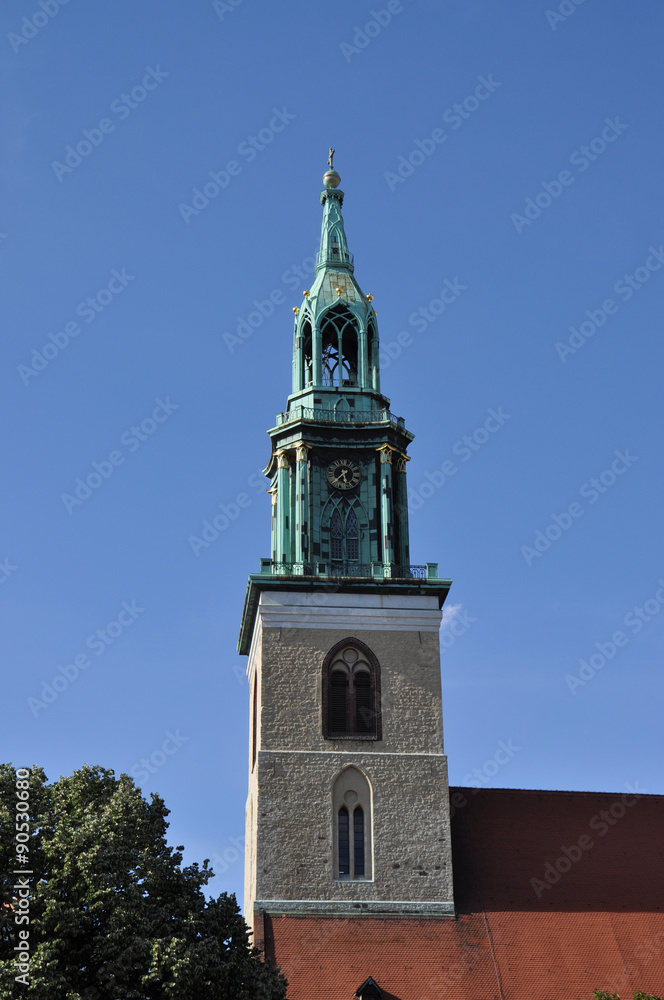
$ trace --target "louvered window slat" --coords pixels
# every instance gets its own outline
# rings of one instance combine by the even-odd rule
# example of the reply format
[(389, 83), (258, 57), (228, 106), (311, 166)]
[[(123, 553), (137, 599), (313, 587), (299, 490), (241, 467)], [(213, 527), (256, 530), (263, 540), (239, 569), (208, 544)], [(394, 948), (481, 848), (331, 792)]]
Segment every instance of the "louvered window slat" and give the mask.
[(348, 714), (347, 710), (348, 694), (348, 679), (346, 674), (340, 671), (333, 671), (329, 691), (329, 717), (328, 724), (331, 732), (346, 733), (348, 726)]
[(372, 695), (370, 674), (362, 672), (355, 675), (354, 680), (355, 706), (355, 730), (359, 733), (368, 733), (372, 731), (373, 727)]
[(338, 840), (339, 862), (339, 876), (345, 876), (350, 874), (350, 855), (349, 832), (349, 816), (347, 808), (343, 807), (339, 810), (338, 817)]

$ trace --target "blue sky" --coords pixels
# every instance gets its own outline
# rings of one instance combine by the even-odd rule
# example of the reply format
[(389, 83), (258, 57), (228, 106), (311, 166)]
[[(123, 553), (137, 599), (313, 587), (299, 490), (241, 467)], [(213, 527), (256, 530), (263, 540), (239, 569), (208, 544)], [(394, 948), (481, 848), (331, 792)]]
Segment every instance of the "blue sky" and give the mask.
[[(661, 336), (664, 271), (660, 3), (492, 1), (316, 4), (249, 0), (98, 5), (10, 0), (1, 14), (3, 189), (0, 230), (3, 295), (1, 565), (4, 760), (42, 764), (52, 780), (88, 762), (135, 774), (145, 793), (159, 791), (171, 811), (171, 841), (185, 844), (187, 861), (210, 857), (220, 873), (212, 889), (241, 892), (248, 712), (245, 661), (234, 652), (247, 576), (269, 552), (269, 505), (260, 476), (269, 454), (266, 430), (284, 407), (290, 384), (292, 307), (300, 303), (320, 229), (320, 181), (331, 144), (342, 180), (346, 228), (360, 286), (374, 295), (384, 352), (383, 389), (416, 437), (410, 451), (411, 559), (454, 579), (442, 635), (445, 732), (451, 783), (530, 788), (663, 792), (661, 721), (663, 636)], [(242, 493), (246, 499), (226, 531), (195, 554), (190, 538)], [(240, 340), (236, 329), (252, 312), (252, 334)], [(45, 682), (57, 697), (38, 707)], [(440, 294), (455, 289), (441, 315)]]

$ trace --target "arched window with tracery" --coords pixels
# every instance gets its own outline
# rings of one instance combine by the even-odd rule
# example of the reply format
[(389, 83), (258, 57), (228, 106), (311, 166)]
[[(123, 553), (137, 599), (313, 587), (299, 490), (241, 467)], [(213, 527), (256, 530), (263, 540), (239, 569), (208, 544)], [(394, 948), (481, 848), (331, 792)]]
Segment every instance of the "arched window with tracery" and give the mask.
[(333, 868), (334, 878), (340, 880), (370, 880), (372, 876), (372, 811), (371, 788), (367, 777), (356, 767), (348, 766), (337, 777), (334, 784), (332, 798), (334, 864)]
[(334, 500), (329, 515), (328, 525), (329, 539), (329, 557), (331, 561), (333, 570), (337, 571), (351, 568), (360, 561), (361, 539), (360, 523), (358, 519), (358, 513), (362, 516), (362, 508), (358, 506), (357, 501), (349, 501), (345, 500)]
[(380, 667), (376, 657), (366, 644), (354, 638), (347, 638), (336, 644), (326, 656), (323, 665), (322, 690), (323, 713), (322, 726), (324, 739), (381, 740), (382, 736), (380, 701)]
[(339, 304), (334, 306), (325, 313), (321, 330), (321, 373), (323, 385), (340, 387), (358, 385), (358, 338), (356, 318), (347, 307)]

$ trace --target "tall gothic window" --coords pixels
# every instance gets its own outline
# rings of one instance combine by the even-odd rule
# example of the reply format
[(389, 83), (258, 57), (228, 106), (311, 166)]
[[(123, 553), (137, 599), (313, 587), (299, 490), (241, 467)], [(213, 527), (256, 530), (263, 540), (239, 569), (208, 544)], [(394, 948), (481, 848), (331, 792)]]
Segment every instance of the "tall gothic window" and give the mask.
[(322, 726), (324, 739), (335, 739), (382, 740), (382, 731), (380, 705), (380, 667), (377, 659), (368, 646), (355, 638), (348, 638), (335, 645), (325, 658), (323, 665), (323, 713)]
[(349, 564), (358, 564), (360, 556), (360, 529), (356, 510), (345, 501), (335, 506), (330, 516), (329, 525), (330, 558), (335, 570), (348, 568)]
[(347, 307), (337, 304), (325, 313), (321, 330), (322, 344), (322, 385), (340, 387), (358, 385), (358, 339), (356, 318)]
[(371, 788), (367, 778), (357, 767), (349, 766), (340, 773), (334, 783), (332, 799), (334, 826), (333, 848), (334, 854), (333, 878), (344, 880), (364, 880), (371, 879), (372, 863), (372, 840), (371, 817), (372, 813)]
[(380, 391), (379, 376), (379, 345), (378, 334), (372, 318), (369, 323), (367, 332), (368, 338), (369, 376), (369, 383), (373, 389)]
[(301, 335), (302, 341), (302, 381), (301, 388), (305, 388), (312, 384), (313, 376), (312, 337), (311, 323), (308, 320), (303, 323)]

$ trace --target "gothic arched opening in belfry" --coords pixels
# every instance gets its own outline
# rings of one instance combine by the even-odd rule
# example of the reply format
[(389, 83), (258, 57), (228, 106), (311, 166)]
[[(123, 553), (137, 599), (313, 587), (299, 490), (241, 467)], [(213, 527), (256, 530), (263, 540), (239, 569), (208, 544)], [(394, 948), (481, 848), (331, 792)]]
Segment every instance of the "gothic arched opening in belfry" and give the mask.
[(358, 385), (358, 335), (356, 318), (346, 306), (337, 303), (325, 313), (321, 329), (322, 359), (322, 385), (327, 386), (345, 387)]
[(303, 389), (312, 384), (313, 376), (313, 361), (312, 338), (312, 330), (311, 323), (308, 319), (303, 322), (301, 333), (302, 353), (302, 383), (300, 387)]
[(379, 342), (377, 329), (373, 317), (369, 321), (367, 333), (369, 368), (369, 385), (378, 392), (380, 390), (379, 363)]

